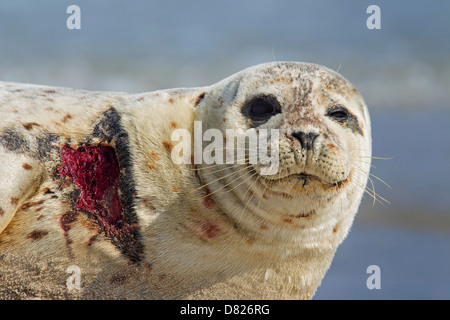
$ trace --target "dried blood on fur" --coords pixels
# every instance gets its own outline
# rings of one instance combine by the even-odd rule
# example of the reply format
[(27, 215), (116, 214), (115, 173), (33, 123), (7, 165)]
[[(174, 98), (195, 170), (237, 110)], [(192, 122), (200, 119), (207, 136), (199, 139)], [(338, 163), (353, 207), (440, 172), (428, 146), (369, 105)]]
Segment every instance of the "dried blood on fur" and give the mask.
[(60, 175), (70, 177), (81, 191), (77, 204), (77, 208), (89, 212), (108, 230), (108, 227), (121, 228), (124, 222), (119, 194), (119, 167), (113, 147), (103, 146), (93, 146), (87, 145), (77, 148), (73, 148), (68, 145), (64, 145), (61, 149), (61, 155), (62, 163), (60, 170)]

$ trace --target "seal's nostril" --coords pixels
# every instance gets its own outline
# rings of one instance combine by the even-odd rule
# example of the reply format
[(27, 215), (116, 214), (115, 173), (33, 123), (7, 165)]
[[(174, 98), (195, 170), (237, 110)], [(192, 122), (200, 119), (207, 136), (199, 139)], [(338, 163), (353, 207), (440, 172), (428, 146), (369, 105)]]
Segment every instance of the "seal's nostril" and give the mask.
[(307, 138), (305, 133), (303, 132), (296, 132), (292, 133), (292, 136), (299, 141), (303, 149), (304, 148), (306, 147), (306, 140)]
[(317, 133), (311, 132), (307, 134), (301, 131), (296, 132), (292, 133), (292, 136), (297, 139), (300, 143), (303, 149), (307, 150), (311, 150), (313, 147), (314, 142), (318, 135)]

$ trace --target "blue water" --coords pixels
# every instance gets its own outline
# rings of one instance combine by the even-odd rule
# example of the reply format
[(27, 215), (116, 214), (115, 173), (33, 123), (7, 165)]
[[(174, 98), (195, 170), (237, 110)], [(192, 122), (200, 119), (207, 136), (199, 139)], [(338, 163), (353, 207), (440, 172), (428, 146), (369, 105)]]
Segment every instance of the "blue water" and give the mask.
[(450, 214), (450, 119), (450, 108), (446, 110), (436, 110), (430, 109), (425, 112), (420, 110), (391, 110), (387, 112), (377, 112), (372, 115), (373, 147), (373, 156), (391, 158), (387, 160), (373, 159), (373, 163), (376, 168), (372, 168), (372, 173), (384, 180), (391, 186), (391, 190), (374, 178), (375, 190), (392, 203), (389, 207), (411, 209), (428, 209), (427, 215), (438, 212)]
[[(327, 299), (450, 299), (450, 256), (447, 251), (450, 246), (450, 235), (429, 233), (421, 231), (414, 231), (395, 228), (366, 226), (356, 224), (347, 238), (339, 248), (330, 269), (326, 275), (314, 298), (318, 300)], [(380, 269), (380, 289), (368, 289), (366, 282), (373, 273), (367, 274), (367, 268), (371, 265), (377, 265)]]
[[(376, 205), (372, 210), (402, 212), (406, 223), (410, 211), (421, 212), (426, 219), (442, 225), (449, 222), (441, 217), (450, 215), (450, 75), (450, 1), (370, 1), (296, 0), (282, 1), (260, 0), (195, 1), (175, 0), (171, 1), (117, 0), (39, 1), (13, 0), (0, 2), (0, 80), (35, 83), (98, 90), (113, 90), (135, 92), (177, 87), (209, 85), (247, 66), (275, 60), (292, 60), (319, 63), (339, 71), (362, 92), (371, 111), (372, 119), (374, 156), (392, 158), (388, 160), (373, 160), (373, 174), (389, 183), (391, 190), (375, 179), (375, 189), (380, 195), (390, 201), (390, 205)], [(397, 224), (395, 229), (387, 214), (384, 223), (369, 225), (361, 218), (340, 248), (316, 298), (368, 299), (423, 298), (450, 298), (449, 234), (428, 232), (419, 225), (414, 231)], [(382, 290), (368, 290), (365, 285), (367, 277), (365, 270), (371, 264), (379, 265), (382, 272)], [(66, 25), (66, 7), (75, 3), (81, 8), (81, 30), (67, 30)], [(370, 30), (366, 28), (367, 6), (377, 4), (381, 9), (381, 30)], [(372, 206), (369, 196), (362, 204), (363, 209)]]

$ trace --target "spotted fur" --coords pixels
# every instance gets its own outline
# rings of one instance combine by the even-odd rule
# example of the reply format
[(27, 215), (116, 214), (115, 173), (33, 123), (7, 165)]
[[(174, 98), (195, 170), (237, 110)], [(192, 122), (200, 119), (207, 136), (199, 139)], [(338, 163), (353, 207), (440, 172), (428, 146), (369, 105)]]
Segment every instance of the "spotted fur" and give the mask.
[[(169, 299), (173, 298), (272, 299), (311, 299), (331, 263), (335, 250), (346, 236), (358, 208), (369, 172), (371, 148), (369, 115), (363, 99), (350, 83), (338, 74), (322, 66), (293, 62), (275, 62), (249, 68), (211, 86), (188, 89), (175, 89), (137, 94), (89, 91), (4, 82), (0, 84), (0, 298), (101, 299)], [(280, 169), (275, 175), (261, 176), (262, 164), (208, 166), (204, 164), (175, 164), (170, 157), (176, 143), (170, 139), (175, 129), (186, 129), (193, 135), (193, 121), (202, 121), (204, 129), (253, 129), (275, 128), (280, 130)], [(261, 124), (250, 120), (245, 104), (255, 96), (270, 96), (279, 104), (280, 112)], [(345, 105), (353, 115), (345, 124), (326, 117), (326, 111), (336, 105)], [(68, 290), (66, 269), (73, 264), (81, 269), (81, 290)], [(311, 133), (318, 137), (307, 145), (298, 137), (312, 137)], [(98, 175), (87, 174), (97, 169)]]

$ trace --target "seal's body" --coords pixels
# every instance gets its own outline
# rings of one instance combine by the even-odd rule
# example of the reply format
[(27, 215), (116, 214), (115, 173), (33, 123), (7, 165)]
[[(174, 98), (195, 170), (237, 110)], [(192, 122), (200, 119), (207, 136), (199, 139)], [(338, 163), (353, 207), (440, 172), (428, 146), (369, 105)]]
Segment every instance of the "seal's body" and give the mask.
[[(105, 93), (11, 83), (0, 84), (0, 298), (62, 298), (145, 299), (200, 298), (243, 299), (311, 298), (331, 263), (335, 251), (347, 234), (362, 197), (370, 167), (371, 145), (369, 115), (363, 99), (348, 81), (324, 67), (306, 63), (278, 62), (251, 67), (209, 87), (159, 91), (141, 94)], [(205, 130), (279, 129), (279, 169), (275, 174), (262, 175), (262, 164), (178, 164), (173, 162), (173, 131), (183, 129), (194, 135), (194, 121), (201, 121)], [(75, 289), (69, 282), (76, 278), (81, 281)]]

